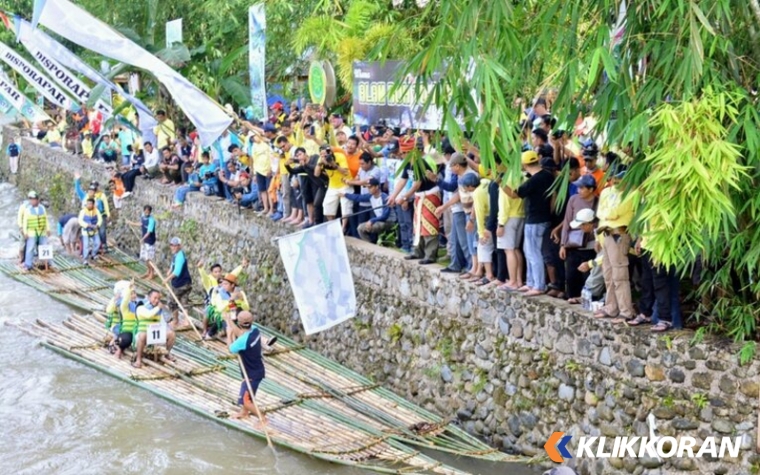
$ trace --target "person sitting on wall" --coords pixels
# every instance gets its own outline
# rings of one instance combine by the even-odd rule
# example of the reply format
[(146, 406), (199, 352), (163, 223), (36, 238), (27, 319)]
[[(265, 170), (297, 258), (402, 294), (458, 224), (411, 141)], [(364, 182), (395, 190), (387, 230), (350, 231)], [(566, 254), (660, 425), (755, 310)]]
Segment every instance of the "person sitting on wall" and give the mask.
[(363, 211), (371, 215), (369, 220), (361, 223), (357, 229), (362, 240), (374, 243), (376, 243), (379, 235), (391, 229), (396, 222), (395, 212), (389, 205), (388, 195), (380, 191), (380, 183), (378, 179), (374, 178), (370, 178), (367, 185), (368, 193), (364, 194), (341, 193), (340, 198), (344, 197), (356, 203), (369, 203), (370, 207)]

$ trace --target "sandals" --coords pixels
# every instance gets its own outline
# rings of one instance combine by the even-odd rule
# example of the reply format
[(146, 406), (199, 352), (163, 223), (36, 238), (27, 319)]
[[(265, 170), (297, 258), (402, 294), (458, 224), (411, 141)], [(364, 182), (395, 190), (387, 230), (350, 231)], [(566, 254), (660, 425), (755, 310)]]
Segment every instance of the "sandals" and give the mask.
[(465, 272), (458, 277), (463, 280), (468, 280), (474, 277), (475, 277), (475, 275), (470, 273), (471, 272)]
[(582, 303), (580, 298), (569, 298), (567, 301), (568, 303), (573, 305), (577, 305)]
[(528, 297), (544, 295), (546, 293), (543, 291), (535, 289), (531, 289), (523, 294), (524, 296)]
[(487, 277), (483, 277), (478, 280), (474, 282), (476, 286), (485, 286), (491, 283), (491, 282)]
[(602, 310), (599, 310), (593, 314), (593, 317), (597, 319), (612, 318), (616, 318), (616, 316), (609, 315), (609, 314)]
[(660, 320), (659, 322), (651, 327), (651, 332), (665, 332), (671, 329), (672, 325), (671, 323), (666, 321)]
[(651, 323), (651, 318), (643, 314), (638, 314), (635, 318), (627, 321), (626, 324), (629, 326), (636, 326), (644, 324), (648, 324)]

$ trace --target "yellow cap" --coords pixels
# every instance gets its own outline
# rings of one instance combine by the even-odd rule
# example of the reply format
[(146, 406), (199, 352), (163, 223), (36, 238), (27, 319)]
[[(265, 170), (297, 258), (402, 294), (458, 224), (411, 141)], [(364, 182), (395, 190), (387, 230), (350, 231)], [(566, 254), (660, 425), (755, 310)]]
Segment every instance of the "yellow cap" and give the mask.
[(536, 152), (531, 150), (527, 151), (523, 152), (521, 156), (521, 163), (524, 165), (528, 165), (536, 163), (540, 160)]

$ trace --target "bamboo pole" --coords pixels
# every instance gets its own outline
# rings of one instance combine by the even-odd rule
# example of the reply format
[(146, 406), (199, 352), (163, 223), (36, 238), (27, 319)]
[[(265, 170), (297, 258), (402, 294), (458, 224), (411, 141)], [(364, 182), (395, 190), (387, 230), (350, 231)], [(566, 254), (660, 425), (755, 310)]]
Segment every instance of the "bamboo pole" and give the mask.
[[(267, 421), (263, 417), (258, 407), (254, 393), (246, 370), (242, 358), (242, 356), (238, 354), (238, 362), (241, 370), (254, 408), (257, 416), (261, 424), (266, 437), (268, 446), (270, 447), (277, 457), (267, 427)], [(246, 401), (243, 400), (243, 407)]]
[(168, 283), (161, 278), (162, 275), (160, 271), (154, 263), (149, 261), (149, 263), (153, 268), (158, 275), (162, 282), (164, 286), (170, 294), (192, 327), (195, 333), (200, 340), (203, 345), (203, 339), (195, 325), (193, 321), (184, 307), (176, 296), (169, 283)]

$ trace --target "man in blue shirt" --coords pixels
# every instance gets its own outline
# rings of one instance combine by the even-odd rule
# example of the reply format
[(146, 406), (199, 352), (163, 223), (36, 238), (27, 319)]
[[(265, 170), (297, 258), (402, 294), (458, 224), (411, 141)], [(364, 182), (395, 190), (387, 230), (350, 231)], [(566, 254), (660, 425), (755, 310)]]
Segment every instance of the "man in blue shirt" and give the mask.
[(9, 158), (10, 170), (13, 175), (17, 174), (20, 154), (22, 150), (20, 144), (16, 143), (14, 138), (10, 136), (9, 140), (9, 144), (6, 148), (6, 154)]
[(201, 166), (198, 173), (201, 181), (201, 191), (207, 196), (211, 196), (216, 195), (218, 187), (217, 163), (210, 163), (209, 152), (203, 152), (201, 158)]
[(169, 306), (172, 311), (172, 324), (174, 328), (178, 327), (180, 322), (179, 317), (179, 308), (178, 301), (184, 307), (188, 307), (188, 299), (192, 289), (192, 279), (189, 270), (188, 262), (185, 253), (181, 247), (181, 239), (178, 237), (173, 237), (170, 241), (170, 248), (173, 255), (172, 265), (167, 275), (163, 280), (165, 284), (170, 282), (173, 291), (177, 301), (170, 301)]
[(110, 135), (103, 135), (103, 141), (99, 144), (97, 156), (106, 163), (111, 163), (116, 162), (118, 156), (118, 152), (119, 148), (115, 141), (112, 141)]
[(147, 269), (146, 274), (140, 277), (143, 279), (151, 280), (155, 277), (152, 262), (155, 258), (156, 228), (156, 221), (152, 214), (152, 205), (145, 205), (142, 213), (140, 223), (127, 221), (128, 226), (140, 227), (140, 242), (141, 246), (140, 253), (140, 259), (146, 263)]
[[(241, 369), (243, 380), (240, 387), (238, 403), (242, 406), (240, 412), (231, 417), (236, 418), (244, 418), (249, 416), (251, 412), (256, 412), (252, 399), (255, 395), (261, 382), (265, 377), (265, 369), (262, 356), (262, 336), (258, 329), (253, 326), (253, 315), (247, 311), (242, 311), (237, 318), (238, 329), (229, 329), (227, 330), (236, 333), (242, 332), (229, 347), (231, 353), (239, 355), (242, 363)], [(250, 385), (253, 396), (248, 392), (248, 382)]]
[(369, 215), (369, 219), (361, 223), (358, 227), (358, 232), (362, 240), (375, 243), (379, 235), (392, 228), (396, 221), (395, 213), (388, 205), (388, 195), (380, 191), (380, 181), (376, 178), (370, 178), (367, 183), (367, 187), (368, 193), (362, 194), (340, 194), (351, 201), (359, 203), (367, 203), (369, 207), (365, 208), (362, 212)]

